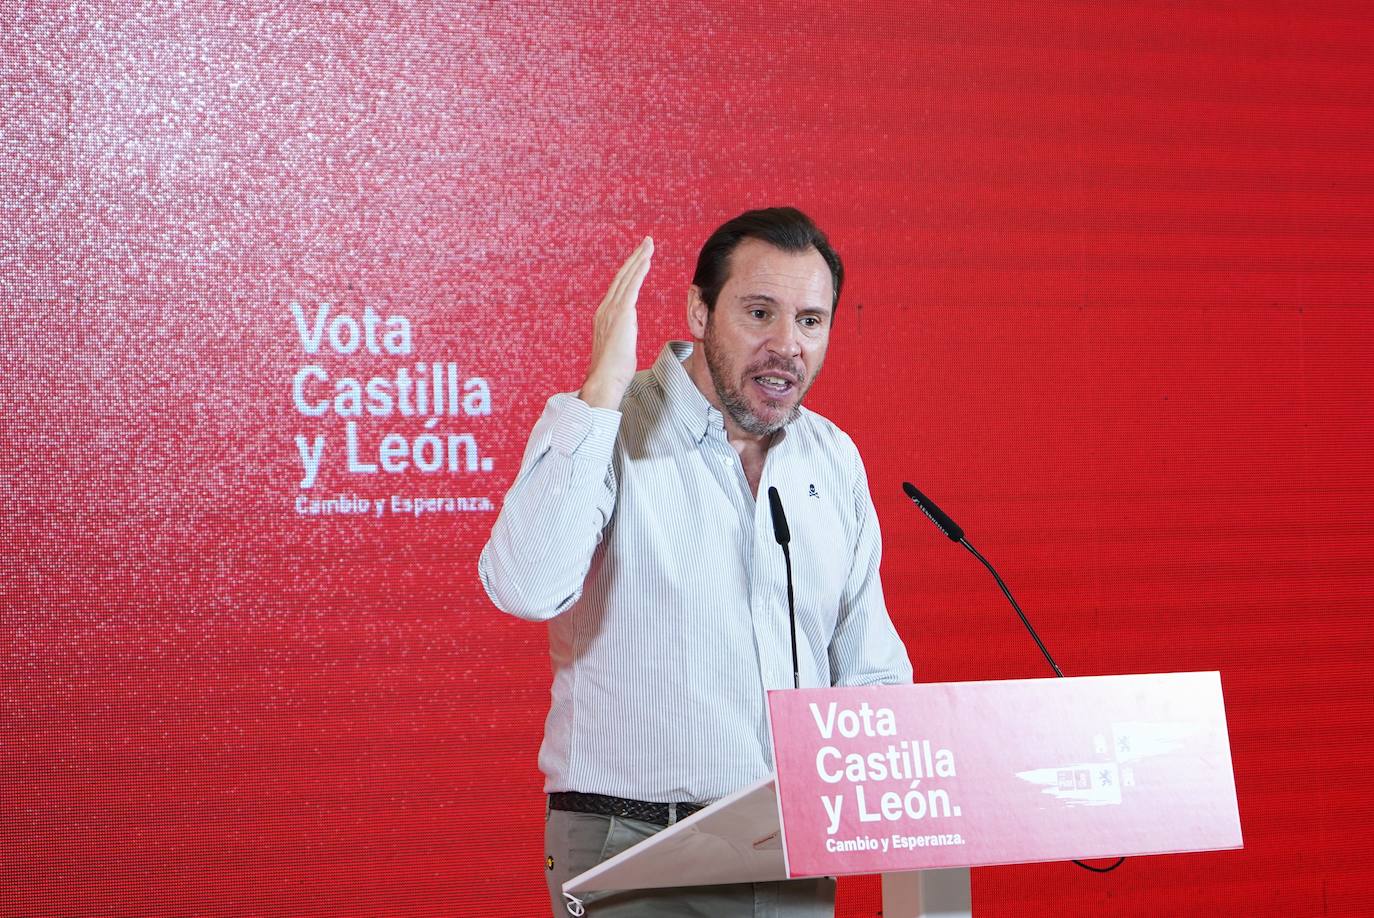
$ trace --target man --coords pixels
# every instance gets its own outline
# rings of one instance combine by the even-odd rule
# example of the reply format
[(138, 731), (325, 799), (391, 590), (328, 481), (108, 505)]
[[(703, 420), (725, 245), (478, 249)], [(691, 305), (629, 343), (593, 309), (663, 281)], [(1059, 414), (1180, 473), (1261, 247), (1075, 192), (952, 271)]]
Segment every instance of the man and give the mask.
[[(650, 370), (636, 374), (636, 303), (654, 251), (647, 237), (623, 265), (597, 311), (586, 379), (578, 394), (554, 395), (534, 429), (523, 463), (478, 564), (482, 582), (496, 606), (522, 618), (549, 621), (554, 680), (540, 763), (548, 790), (547, 875), (554, 915), (564, 914), (561, 883), (705, 805), (772, 772), (764, 692), (793, 687), (792, 658), (784, 566), (762, 490), (777, 486), (791, 523), (801, 686), (910, 682), (910, 663), (885, 609), (878, 573), (881, 540), (863, 466), (852, 441), (830, 422), (800, 406), (822, 366), (842, 283), (843, 266), (822, 232), (795, 208), (747, 211), (719, 228), (703, 246), (688, 297), (687, 322), (695, 344), (669, 341)], [(830, 880), (619, 893), (587, 898), (588, 915), (833, 915), (834, 883)]]

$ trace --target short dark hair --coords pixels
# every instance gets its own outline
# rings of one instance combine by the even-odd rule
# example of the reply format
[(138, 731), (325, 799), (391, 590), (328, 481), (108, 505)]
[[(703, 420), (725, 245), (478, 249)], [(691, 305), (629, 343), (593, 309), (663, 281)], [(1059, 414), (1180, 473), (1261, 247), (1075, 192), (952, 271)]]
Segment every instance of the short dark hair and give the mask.
[(837, 307), (844, 274), (842, 262), (825, 235), (809, 217), (794, 207), (775, 207), (747, 211), (723, 224), (705, 242), (699, 254), (693, 281), (708, 309), (713, 311), (719, 294), (729, 276), (731, 254), (744, 239), (758, 239), (787, 252), (801, 253), (813, 247), (823, 258), (830, 270), (833, 290), (832, 309)]

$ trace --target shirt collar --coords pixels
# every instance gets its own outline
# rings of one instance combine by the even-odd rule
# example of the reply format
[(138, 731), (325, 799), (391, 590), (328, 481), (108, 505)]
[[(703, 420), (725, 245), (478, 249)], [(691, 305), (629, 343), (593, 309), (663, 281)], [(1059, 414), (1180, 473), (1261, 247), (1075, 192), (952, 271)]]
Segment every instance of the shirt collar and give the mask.
[(707, 400), (683, 366), (683, 361), (692, 353), (694, 344), (684, 341), (668, 341), (652, 367), (652, 374), (664, 392), (669, 413), (695, 443), (714, 431), (717, 436), (724, 437), (724, 416)]

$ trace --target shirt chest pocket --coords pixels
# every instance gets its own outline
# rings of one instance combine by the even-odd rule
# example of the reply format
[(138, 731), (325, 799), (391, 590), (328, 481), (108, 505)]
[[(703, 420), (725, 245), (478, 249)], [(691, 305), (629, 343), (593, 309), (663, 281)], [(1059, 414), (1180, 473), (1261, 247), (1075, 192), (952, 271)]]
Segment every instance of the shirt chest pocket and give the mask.
[(816, 623), (825, 636), (833, 632), (839, 610), (839, 605), (854, 562), (854, 540), (851, 524), (841, 517), (833, 503), (812, 497), (791, 501), (796, 509), (789, 508), (790, 528), (796, 603), (804, 621)]

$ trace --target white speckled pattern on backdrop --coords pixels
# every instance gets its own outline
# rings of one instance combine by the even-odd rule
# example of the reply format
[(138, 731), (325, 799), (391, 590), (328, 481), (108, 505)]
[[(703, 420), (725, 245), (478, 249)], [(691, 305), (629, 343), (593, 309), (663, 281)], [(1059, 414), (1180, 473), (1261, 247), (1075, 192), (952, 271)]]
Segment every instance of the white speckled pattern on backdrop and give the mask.
[[(850, 271), (827, 368), (809, 403), (849, 430), (865, 455), (888, 545), (884, 569), (892, 612), (923, 680), (1039, 676), (1038, 661), (990, 586), (904, 505), (897, 483), (908, 477), (939, 499), (997, 561), (1070, 673), (1223, 669), (1248, 849), (1231, 857), (1151, 859), (1104, 880), (1059, 867), (997, 869), (975, 879), (979, 916), (1201, 911), (1303, 906), (1326, 889), (1332, 914), (1372, 903), (1359, 787), (1322, 783), (1322, 812), (1292, 815), (1292, 774), (1362, 773), (1368, 746), (1333, 738), (1367, 693), (1371, 469), (1371, 25), (1359, 7), (1252, 4), (1226, 11), (1159, 5), (578, 3), (8, 4), (0, 33), (0, 266), (5, 558), (1, 564), (0, 914), (534, 914), (542, 899), (537, 739), (549, 694), (544, 630), (500, 617), (476, 584), (475, 559), (544, 398), (579, 385), (590, 311), (622, 256), (647, 232), (658, 242), (641, 314), (641, 363), (678, 335), (695, 249), (716, 224), (748, 206), (795, 202), (829, 229)], [(847, 880), (840, 915), (874, 914), (875, 885)], [(1293, 743), (1274, 766), (1271, 725)], [(1243, 642), (1242, 622), (1272, 626)]]

